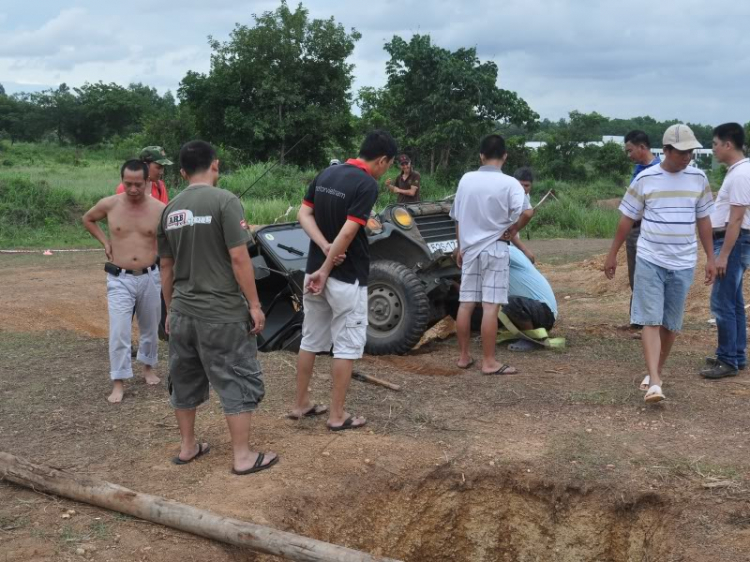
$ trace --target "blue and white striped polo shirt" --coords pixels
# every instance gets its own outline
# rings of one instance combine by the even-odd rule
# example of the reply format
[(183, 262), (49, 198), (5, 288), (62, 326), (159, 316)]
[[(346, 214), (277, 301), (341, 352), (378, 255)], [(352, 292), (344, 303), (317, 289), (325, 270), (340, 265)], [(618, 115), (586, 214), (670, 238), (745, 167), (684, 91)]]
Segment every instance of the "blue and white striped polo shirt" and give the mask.
[(638, 242), (637, 256), (649, 262), (670, 270), (680, 270), (695, 267), (697, 256), (696, 220), (710, 216), (713, 208), (713, 197), (706, 175), (700, 170), (690, 166), (677, 173), (666, 172), (660, 164), (642, 171), (631, 184), (619, 208), (624, 215), (634, 220), (642, 220), (641, 233)]

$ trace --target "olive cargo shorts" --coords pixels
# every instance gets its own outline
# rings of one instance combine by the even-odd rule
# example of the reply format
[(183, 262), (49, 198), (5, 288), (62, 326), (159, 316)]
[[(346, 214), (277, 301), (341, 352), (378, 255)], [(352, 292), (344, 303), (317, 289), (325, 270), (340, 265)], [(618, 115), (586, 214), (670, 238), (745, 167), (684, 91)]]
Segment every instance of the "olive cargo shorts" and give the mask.
[(210, 384), (219, 396), (225, 415), (232, 415), (254, 411), (262, 400), (265, 393), (260, 363), (256, 360), (257, 352), (256, 337), (250, 333), (250, 322), (228, 323), (211, 323), (172, 311), (170, 315), (169, 360), (168, 388), (172, 407), (176, 409), (194, 409), (208, 400)]

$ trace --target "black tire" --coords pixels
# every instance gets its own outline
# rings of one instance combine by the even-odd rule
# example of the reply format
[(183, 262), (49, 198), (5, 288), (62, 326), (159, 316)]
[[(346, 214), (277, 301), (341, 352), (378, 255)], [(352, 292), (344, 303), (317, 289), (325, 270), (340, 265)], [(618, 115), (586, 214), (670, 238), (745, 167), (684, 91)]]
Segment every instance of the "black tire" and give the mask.
[(427, 329), (430, 313), (430, 303), (423, 284), (414, 272), (406, 266), (393, 261), (379, 260), (371, 263), (368, 285), (368, 321), (367, 340), (365, 348), (366, 353), (374, 355), (403, 354), (411, 350), (420, 340)]

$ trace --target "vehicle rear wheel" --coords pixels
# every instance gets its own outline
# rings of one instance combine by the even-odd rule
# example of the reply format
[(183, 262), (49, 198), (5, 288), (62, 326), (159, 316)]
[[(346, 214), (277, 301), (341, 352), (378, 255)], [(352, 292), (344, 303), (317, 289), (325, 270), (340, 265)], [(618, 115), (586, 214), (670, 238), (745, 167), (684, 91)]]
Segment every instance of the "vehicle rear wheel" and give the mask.
[(427, 328), (430, 314), (430, 303), (423, 284), (412, 270), (399, 263), (386, 260), (379, 260), (371, 263), (368, 285), (368, 327), (365, 351), (371, 355), (402, 354), (408, 352), (419, 342)]

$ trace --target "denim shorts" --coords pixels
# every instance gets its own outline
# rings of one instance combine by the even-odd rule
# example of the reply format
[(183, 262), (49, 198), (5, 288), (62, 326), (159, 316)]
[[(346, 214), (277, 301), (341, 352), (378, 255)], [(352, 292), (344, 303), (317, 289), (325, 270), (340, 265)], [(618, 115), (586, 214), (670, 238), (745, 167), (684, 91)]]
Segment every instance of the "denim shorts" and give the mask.
[(686, 298), (694, 277), (694, 268), (678, 270), (669, 270), (638, 257), (636, 261), (636, 268), (631, 309), (631, 323), (646, 326), (661, 326), (671, 331), (680, 331), (682, 326)]

